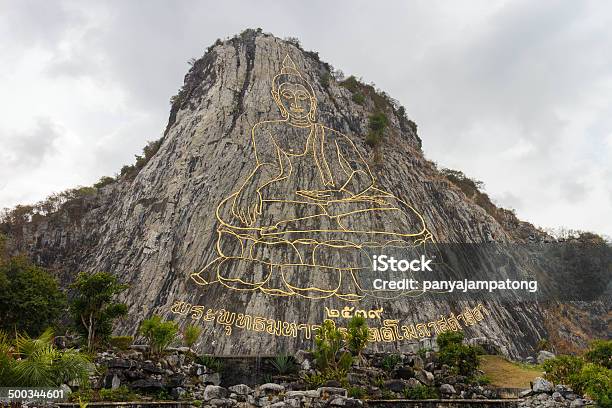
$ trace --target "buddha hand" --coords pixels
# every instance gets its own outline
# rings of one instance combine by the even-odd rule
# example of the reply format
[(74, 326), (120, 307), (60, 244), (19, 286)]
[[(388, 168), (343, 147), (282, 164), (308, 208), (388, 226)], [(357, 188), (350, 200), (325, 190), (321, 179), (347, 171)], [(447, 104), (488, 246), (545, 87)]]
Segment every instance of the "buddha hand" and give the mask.
[(262, 198), (259, 192), (250, 196), (242, 189), (236, 196), (233, 203), (232, 212), (235, 217), (239, 219), (242, 224), (250, 227), (261, 213), (262, 207)]

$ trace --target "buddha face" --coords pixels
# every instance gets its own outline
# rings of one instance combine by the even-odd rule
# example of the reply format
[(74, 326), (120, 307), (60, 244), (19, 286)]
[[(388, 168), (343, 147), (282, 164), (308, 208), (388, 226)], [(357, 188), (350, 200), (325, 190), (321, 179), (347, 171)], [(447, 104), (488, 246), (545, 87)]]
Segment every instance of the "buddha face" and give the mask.
[(286, 112), (289, 118), (300, 120), (307, 120), (314, 112), (315, 106), (311, 95), (303, 84), (298, 83), (284, 82), (279, 86), (277, 95), (274, 96), (282, 111)]

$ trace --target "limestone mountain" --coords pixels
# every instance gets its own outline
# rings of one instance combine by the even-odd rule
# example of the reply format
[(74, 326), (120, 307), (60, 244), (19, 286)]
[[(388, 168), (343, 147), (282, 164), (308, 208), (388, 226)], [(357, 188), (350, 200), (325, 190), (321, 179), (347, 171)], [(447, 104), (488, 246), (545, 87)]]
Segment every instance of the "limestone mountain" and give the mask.
[[(537, 303), (466, 300), (429, 299), (372, 295), (365, 275), (360, 273), (375, 250), (391, 247), (418, 255), (439, 243), (526, 243), (547, 240), (546, 234), (517, 219), (512, 212), (495, 207), (485, 195), (460, 178), (440, 172), (433, 163), (424, 158), (415, 123), (408, 119), (403, 107), (387, 95), (352, 78), (340, 78), (316, 53), (304, 51), (299, 45), (250, 29), (232, 39), (217, 42), (193, 63), (178, 94), (173, 98), (169, 121), (162, 138), (135, 167), (124, 169), (121, 176), (81, 191), (40, 211), (22, 207), (4, 220), (1, 228), (9, 237), (11, 250), (25, 252), (69, 282), (78, 271), (110, 271), (131, 286), (124, 297), (130, 312), (117, 331), (135, 333), (139, 321), (155, 313), (176, 319), (183, 325), (196, 322), (206, 329), (197, 346), (204, 352), (226, 354), (264, 354), (310, 346), (314, 328), (326, 317), (341, 325), (350, 314), (365, 314), (373, 330), (373, 349), (415, 348), (429, 341), (438, 330), (460, 325), (469, 338), (484, 338), (510, 356), (527, 355), (539, 339), (559, 336), (557, 328), (550, 325), (552, 310)], [(585, 339), (603, 323), (589, 316), (582, 329)]]

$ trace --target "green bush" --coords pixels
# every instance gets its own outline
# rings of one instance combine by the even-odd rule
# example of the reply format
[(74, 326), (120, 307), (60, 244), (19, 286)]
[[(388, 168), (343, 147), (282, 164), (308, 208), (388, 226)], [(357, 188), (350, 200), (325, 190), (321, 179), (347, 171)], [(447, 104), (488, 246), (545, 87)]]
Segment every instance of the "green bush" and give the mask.
[(172, 321), (163, 321), (161, 317), (156, 314), (149, 319), (144, 320), (141, 324), (140, 329), (140, 334), (144, 336), (151, 348), (151, 353), (158, 355), (162, 354), (165, 349), (174, 341), (179, 330), (177, 324)]
[(612, 340), (596, 340), (591, 343), (589, 350), (584, 355), (586, 361), (592, 363), (602, 366), (608, 369), (612, 369)]
[(127, 350), (133, 343), (133, 337), (131, 336), (112, 336), (109, 340), (109, 344), (113, 347), (122, 350)]
[(280, 354), (276, 356), (272, 362), (273, 367), (277, 370), (278, 374), (284, 375), (295, 372), (297, 367), (294, 362), (292, 357), (286, 354)]
[(612, 407), (612, 370), (606, 368), (592, 363), (587, 363), (582, 368), (579, 374), (575, 377), (575, 381), (570, 385), (574, 390), (585, 394), (590, 398), (597, 402), (599, 406), (606, 408)]
[(205, 366), (209, 369), (215, 372), (221, 372), (223, 368), (223, 365), (221, 360), (213, 356), (209, 355), (201, 355), (196, 358), (196, 362)]
[(66, 306), (66, 299), (64, 293), (60, 290), (57, 280), (44, 269), (35, 265), (23, 256), (17, 256), (4, 261), (0, 260), (0, 330), (24, 332), (32, 337), (40, 334), (48, 327), (56, 323)]
[(569, 385), (575, 382), (584, 364), (583, 358), (567, 355), (561, 355), (551, 359), (544, 361), (542, 366), (545, 373), (545, 378), (550, 381), (556, 384), (562, 384)]
[(480, 375), (473, 378), (473, 383), (475, 383), (479, 385), (489, 385), (491, 382), (491, 378), (486, 375)]
[(83, 385), (87, 383), (89, 373), (93, 368), (90, 357), (73, 349), (59, 350), (53, 344), (53, 330), (47, 329), (37, 338), (31, 338), (26, 335), (17, 334), (16, 338), (12, 339), (5, 333), (0, 331), (0, 387), (12, 386), (31, 387), (52, 387), (73, 381)]
[(318, 370), (324, 371), (330, 369), (339, 369), (348, 370), (352, 363), (352, 357), (350, 352), (344, 351), (345, 336), (331, 321), (326, 320), (317, 331), (315, 337), (315, 348), (313, 352)]
[(382, 367), (388, 372), (392, 371), (401, 361), (401, 357), (400, 355), (392, 354), (388, 354), (383, 357), (382, 363)]
[(425, 360), (426, 358), (426, 354), (427, 352), (431, 352), (434, 350), (430, 348), (419, 348), (421, 349), (417, 350), (417, 354), (421, 359)]
[(378, 112), (369, 116), (369, 126), (370, 132), (366, 136), (366, 143), (371, 146), (374, 147), (381, 143), (383, 138), (384, 132), (388, 125), (388, 119), (386, 115), (382, 112)]
[(359, 87), (359, 82), (355, 77), (351, 75), (343, 81), (340, 82), (340, 86), (341, 86), (347, 89), (353, 93), (357, 91)]
[(188, 325), (183, 332), (183, 338), (185, 343), (187, 347), (191, 348), (196, 343), (202, 332), (202, 328), (198, 326), (192, 325)]
[(451, 345), (459, 345), (463, 343), (464, 337), (463, 332), (457, 331), (458, 332), (450, 331), (446, 331), (438, 335), (436, 342), (440, 350), (441, 350)]
[(408, 399), (418, 400), (427, 399), (434, 399), (439, 398), (439, 394), (437, 389), (433, 387), (429, 387), (424, 385), (418, 385), (414, 387), (409, 387), (405, 388), (403, 393), (405, 398)]
[(365, 96), (360, 92), (356, 92), (352, 94), (352, 100), (356, 103), (360, 105), (363, 105), (365, 102)]
[(369, 331), (365, 317), (360, 316), (353, 316), (348, 323), (346, 345), (353, 355), (361, 359), (361, 355), (368, 343)]
[(320, 372), (316, 372), (312, 374), (306, 374), (303, 378), (307, 385), (309, 389), (315, 389), (323, 385), (329, 381), (336, 381), (340, 383), (344, 388), (348, 388), (347, 373), (347, 369), (335, 368), (329, 368), (324, 371)]
[(115, 389), (100, 389), (99, 393), (101, 401), (109, 401), (118, 402), (131, 401), (136, 399), (136, 394), (132, 393), (128, 387), (123, 385)]
[(364, 388), (356, 386), (353, 386), (348, 388), (348, 397), (353, 398), (359, 399), (363, 399), (367, 394), (366, 390)]

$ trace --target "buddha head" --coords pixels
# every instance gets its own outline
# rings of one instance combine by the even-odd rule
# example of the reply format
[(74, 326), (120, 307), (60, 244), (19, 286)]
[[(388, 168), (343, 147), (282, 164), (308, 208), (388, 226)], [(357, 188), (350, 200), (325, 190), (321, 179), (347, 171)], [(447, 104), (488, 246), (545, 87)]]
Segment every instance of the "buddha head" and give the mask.
[(287, 55), (284, 59), (280, 73), (273, 78), (272, 87), (272, 95), (281, 112), (282, 117), (296, 123), (311, 123), (315, 122), (316, 102), (314, 91), (310, 85), (300, 74), (291, 58)]

